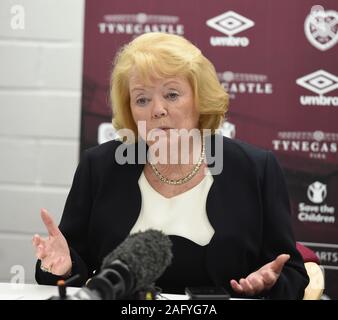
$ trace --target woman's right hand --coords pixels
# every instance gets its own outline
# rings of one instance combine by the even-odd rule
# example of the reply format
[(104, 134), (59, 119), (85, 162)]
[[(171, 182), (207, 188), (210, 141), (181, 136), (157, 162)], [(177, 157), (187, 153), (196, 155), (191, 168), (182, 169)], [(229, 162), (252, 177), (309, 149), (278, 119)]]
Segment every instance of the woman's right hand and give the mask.
[(67, 242), (65, 238), (57, 226), (54, 222), (51, 216), (46, 209), (41, 209), (41, 217), (47, 229), (49, 235), (48, 238), (43, 238), (36, 234), (32, 240), (33, 245), (36, 251), (36, 257), (41, 260), (41, 269), (49, 272), (55, 275), (62, 276), (66, 276), (70, 274), (72, 268), (72, 264), (69, 247)]

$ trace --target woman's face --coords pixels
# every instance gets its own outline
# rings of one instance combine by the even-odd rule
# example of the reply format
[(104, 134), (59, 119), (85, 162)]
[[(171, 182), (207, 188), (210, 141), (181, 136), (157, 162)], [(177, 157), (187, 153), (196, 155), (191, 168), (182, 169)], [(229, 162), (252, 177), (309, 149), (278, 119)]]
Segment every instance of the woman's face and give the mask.
[[(150, 130), (162, 129), (168, 135), (170, 129), (185, 129), (190, 130), (198, 127), (199, 113), (194, 103), (193, 91), (187, 79), (180, 77), (174, 77), (157, 79), (153, 79), (151, 83), (146, 85), (137, 72), (135, 70), (131, 75), (129, 79), (130, 107), (136, 126), (139, 121), (146, 121), (146, 131), (147, 137)], [(145, 141), (144, 133), (139, 132)]]

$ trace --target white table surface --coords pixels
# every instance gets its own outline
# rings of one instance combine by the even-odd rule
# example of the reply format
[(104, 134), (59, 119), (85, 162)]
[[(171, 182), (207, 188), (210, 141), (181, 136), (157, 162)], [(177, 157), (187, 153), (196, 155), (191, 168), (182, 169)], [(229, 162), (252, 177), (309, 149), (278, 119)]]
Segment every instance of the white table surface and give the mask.
[[(52, 286), (32, 284), (27, 284), (5, 283), (0, 283), (0, 300), (45, 300), (53, 296), (58, 296), (58, 289), (56, 286)], [(163, 299), (174, 300), (186, 300), (189, 298), (185, 295), (163, 294)], [(71, 295), (78, 291), (81, 288), (75, 287), (67, 287), (67, 294)]]
[[(32, 284), (27, 284), (5, 283), (0, 283), (0, 300), (43, 300), (47, 299), (52, 296), (58, 295), (58, 289), (56, 286), (52, 286)], [(70, 287), (67, 290), (67, 294), (72, 294), (76, 292), (80, 288)]]

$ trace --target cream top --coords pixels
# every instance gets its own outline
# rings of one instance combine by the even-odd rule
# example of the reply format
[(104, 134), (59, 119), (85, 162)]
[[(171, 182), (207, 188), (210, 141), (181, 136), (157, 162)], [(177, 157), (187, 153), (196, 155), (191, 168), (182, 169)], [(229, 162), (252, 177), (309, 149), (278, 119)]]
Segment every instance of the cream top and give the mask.
[(138, 218), (130, 233), (134, 233), (140, 231), (144, 231), (151, 228), (159, 230), (168, 235), (177, 235), (188, 239), (202, 246), (207, 245), (210, 241), (214, 234), (214, 230), (208, 219), (206, 208), (206, 202), (208, 193), (213, 182), (213, 175), (208, 175), (197, 185), (188, 191), (168, 199), (159, 193), (150, 185), (143, 172), (138, 181), (141, 192), (142, 200), (141, 210)]

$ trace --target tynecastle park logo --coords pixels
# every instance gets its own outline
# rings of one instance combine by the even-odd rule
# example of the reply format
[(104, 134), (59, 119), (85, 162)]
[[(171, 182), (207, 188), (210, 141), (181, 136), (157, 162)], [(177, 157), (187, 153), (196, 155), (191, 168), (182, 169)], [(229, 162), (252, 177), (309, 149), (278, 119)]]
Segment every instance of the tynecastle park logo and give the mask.
[(300, 95), (300, 104), (303, 106), (338, 106), (338, 96), (325, 96), (323, 95), (338, 89), (338, 77), (324, 70), (319, 70), (312, 73), (306, 75), (296, 80), (297, 84), (302, 87), (319, 95), (316, 96), (311, 95)]
[(184, 25), (180, 23), (180, 19), (178, 16), (174, 16), (154, 14), (139, 13), (137, 14), (107, 14), (103, 16), (103, 20), (98, 23), (98, 29), (100, 34), (120, 34), (139, 35), (144, 33), (153, 32), (163, 32), (180, 35), (184, 35)]
[(269, 95), (273, 93), (273, 84), (268, 80), (268, 75), (264, 74), (242, 73), (235, 72), (227, 70), (222, 72), (217, 72), (218, 79), (222, 85), (228, 93), (231, 99), (235, 99), (237, 95), (246, 94), (256, 94), (263, 95), (261, 94)]
[(246, 37), (235, 37), (235, 35), (254, 26), (255, 23), (251, 20), (233, 11), (228, 11), (220, 15), (210, 19), (206, 21), (207, 26), (216, 30), (226, 35), (226, 37), (214, 36), (210, 37), (210, 44), (213, 46), (242, 47), (247, 47), (249, 44), (249, 39)]
[(313, 159), (322, 160), (329, 160), (336, 159), (336, 157), (338, 146), (337, 142), (338, 140), (338, 133), (330, 132), (324, 132), (320, 130), (318, 130), (311, 132), (303, 132), (293, 131), (279, 132), (276, 138), (272, 140), (273, 151), (274, 150), (278, 152), (289, 153), (307, 154), (309, 158)]

